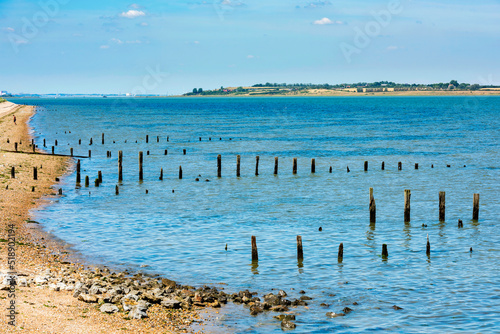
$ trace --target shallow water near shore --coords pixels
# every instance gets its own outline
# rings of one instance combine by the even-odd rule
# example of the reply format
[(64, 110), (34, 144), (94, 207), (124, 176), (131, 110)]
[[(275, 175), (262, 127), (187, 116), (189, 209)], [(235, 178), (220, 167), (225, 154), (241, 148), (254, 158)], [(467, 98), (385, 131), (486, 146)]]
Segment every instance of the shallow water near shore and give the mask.
[[(86, 257), (100, 263), (158, 273), (185, 284), (223, 286), (228, 293), (246, 289), (267, 294), (272, 288), (283, 289), (294, 299), (302, 289), (312, 298), (308, 309), (297, 307), (297, 332), (362, 332), (366, 331), (423, 332), (488, 332), (499, 330), (500, 278), (497, 272), (500, 265), (499, 189), (500, 173), (500, 97), (468, 97), (279, 98), (59, 99), (25, 99), (12, 102), (39, 105), (31, 123), (39, 148), (46, 139), (48, 152), (57, 138), (56, 153), (86, 155), (91, 148), (92, 159), (82, 159), (82, 179), (89, 174), (92, 186), (76, 188), (74, 173), (61, 180), (64, 196), (33, 214), (46, 230), (72, 245)], [(235, 305), (218, 320), (223, 331), (268, 333), (281, 331), (280, 324), (268, 312), (253, 318), (245, 308)], [(411, 223), (403, 223), (403, 189), (411, 189)], [(118, 150), (124, 151), (124, 177), (118, 197), (114, 194), (118, 178)], [(377, 209), (377, 224), (369, 224), (369, 188), (373, 186)], [(446, 191), (446, 221), (438, 220), (438, 192)], [(256, 235), (259, 254), (258, 267), (251, 263), (250, 236)], [(479, 221), (471, 221), (473, 193), (480, 193)], [(304, 262), (296, 262), (296, 235), (303, 236)], [(144, 182), (138, 180), (138, 151), (144, 151)], [(341, 312), (345, 306), (354, 310), (344, 317), (326, 318), (326, 312)], [(337, 263), (338, 244), (344, 243), (344, 262)], [(217, 155), (222, 154), (222, 178), (217, 178)], [(241, 177), (236, 177), (236, 155), (241, 154)], [(383, 243), (388, 244), (389, 256), (386, 261), (380, 256)], [(93, 181), (102, 170), (104, 182), (96, 189)], [(298, 174), (292, 175), (292, 158), (298, 158)], [(275, 157), (279, 157), (279, 175), (273, 175)], [(431, 244), (431, 256), (425, 254), (427, 233)], [(316, 173), (310, 173), (311, 158), (316, 158)], [(255, 158), (259, 156), (259, 175), (255, 176)], [(457, 219), (462, 219), (465, 227), (458, 229)], [(178, 179), (179, 165), (183, 170), (183, 180)], [(364, 160), (369, 162), (368, 172), (363, 171)], [(105, 144), (101, 145), (101, 133), (105, 133)], [(158, 180), (163, 167), (164, 180)]]

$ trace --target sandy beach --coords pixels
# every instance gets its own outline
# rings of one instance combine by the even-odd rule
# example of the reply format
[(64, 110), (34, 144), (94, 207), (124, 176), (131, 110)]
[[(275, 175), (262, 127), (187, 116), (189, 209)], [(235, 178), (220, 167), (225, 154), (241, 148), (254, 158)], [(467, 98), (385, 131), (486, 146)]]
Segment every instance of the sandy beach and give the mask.
[[(40, 229), (38, 223), (30, 221), (29, 210), (38, 206), (46, 204), (57, 195), (57, 185), (56, 178), (69, 171), (72, 161), (67, 157), (36, 154), (26, 154), (21, 152), (32, 152), (30, 130), (27, 123), (34, 112), (34, 107), (17, 105), (9, 102), (2, 102), (0, 106), (0, 206), (1, 213), (0, 250), (0, 306), (2, 310), (0, 325), (2, 333), (125, 333), (160, 333), (185, 332), (189, 329), (188, 325), (198, 318), (198, 313), (193, 309), (183, 309), (169, 310), (157, 304), (150, 307), (148, 311), (148, 317), (140, 320), (130, 320), (124, 312), (109, 314), (99, 311), (100, 304), (84, 302), (74, 297), (72, 289), (63, 289), (40, 283), (40, 274), (54, 280), (64, 274), (67, 278), (101, 276), (99, 270), (86, 268), (69, 260), (71, 252), (65, 244), (55, 240)], [(9, 286), (10, 282), (8, 274), (17, 276), (17, 286), (14, 291)], [(15, 304), (15, 317), (9, 318), (7, 308)], [(33, 179), (33, 167), (38, 167), (38, 180)], [(18, 153), (5, 151), (13, 151), (15, 142), (19, 143)], [(15, 238), (14, 252), (8, 247)], [(11, 178), (11, 167), (15, 167), (15, 178)], [(15, 318), (15, 327), (10, 322)]]

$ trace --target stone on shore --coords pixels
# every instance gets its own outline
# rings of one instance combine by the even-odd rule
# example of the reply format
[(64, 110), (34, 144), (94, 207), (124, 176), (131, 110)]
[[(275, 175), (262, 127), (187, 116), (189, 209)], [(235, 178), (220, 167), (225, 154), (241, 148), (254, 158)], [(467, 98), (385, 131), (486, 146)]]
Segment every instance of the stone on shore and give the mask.
[(181, 302), (176, 300), (170, 299), (163, 299), (161, 303), (161, 305), (165, 307), (165, 308), (172, 309), (177, 309), (181, 308)]
[(109, 303), (105, 303), (100, 307), (100, 311), (103, 313), (109, 313), (107, 314), (115, 313), (119, 311), (118, 307), (114, 305)]
[(296, 328), (296, 324), (288, 320), (284, 320), (281, 322), (281, 326), (283, 330), (294, 329)]
[(80, 300), (87, 303), (97, 303), (98, 301), (97, 297), (93, 295), (85, 294), (84, 295), (83, 293), (78, 295), (78, 300)]

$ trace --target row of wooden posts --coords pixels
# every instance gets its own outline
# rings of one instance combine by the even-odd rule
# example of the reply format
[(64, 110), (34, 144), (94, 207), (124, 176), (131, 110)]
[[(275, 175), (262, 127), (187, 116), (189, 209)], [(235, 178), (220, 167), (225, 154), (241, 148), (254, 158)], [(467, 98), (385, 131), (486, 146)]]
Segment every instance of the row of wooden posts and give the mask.
[[(257, 243), (255, 236), (251, 236), (251, 248), (252, 262), (255, 263), (259, 261)], [(299, 235), (297, 235), (297, 259), (299, 263), (303, 262), (304, 258), (303, 251), (302, 237)], [(338, 262), (341, 263), (343, 262), (344, 248), (343, 243), (340, 243), (338, 250)], [(382, 250), (381, 255), (383, 259), (387, 259), (389, 257), (387, 244), (382, 244)], [(431, 252), (431, 248), (430, 243), (429, 236), (427, 233), (426, 252), (426, 256), (430, 256)], [(226, 245), (226, 251), (227, 249), (227, 243)]]

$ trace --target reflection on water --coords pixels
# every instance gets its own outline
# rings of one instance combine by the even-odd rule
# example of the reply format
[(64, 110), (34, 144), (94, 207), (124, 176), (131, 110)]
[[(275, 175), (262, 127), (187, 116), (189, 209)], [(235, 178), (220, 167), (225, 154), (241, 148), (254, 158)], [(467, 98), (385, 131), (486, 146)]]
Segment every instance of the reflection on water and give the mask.
[[(470, 113), (455, 110), (461, 97), (437, 98), (373, 98), (131, 99), (70, 99), (22, 101), (44, 105), (32, 121), (38, 145), (58, 139), (57, 153), (69, 152), (71, 146), (79, 156), (92, 151), (92, 159), (82, 159), (82, 178), (96, 179), (99, 170), (104, 174), (102, 186), (75, 189), (75, 174), (62, 181), (65, 195), (34, 216), (43, 226), (94, 260), (136, 269), (147, 264), (150, 270), (187, 284), (226, 283), (228, 292), (245, 289), (266, 293), (274, 288), (286, 290), (290, 298), (300, 298), (300, 289), (312, 298), (307, 309), (297, 308), (297, 333), (384, 331), (409, 332), (491, 332), (500, 327), (499, 319), (490, 315), (498, 306), (500, 224), (498, 220), (500, 201), (496, 187), (500, 180), (499, 158), (500, 126), (500, 98), (478, 97), (479, 108)], [(282, 332), (269, 314), (249, 318), (248, 311), (238, 306), (221, 320), (227, 331)], [(373, 187), (377, 197), (377, 226), (369, 223), (367, 191)], [(412, 225), (403, 223), (403, 189), (411, 189)], [(438, 191), (446, 191), (446, 222), (438, 222)], [(115, 196), (119, 150), (123, 150), (123, 177), (119, 196)], [(480, 221), (471, 221), (473, 193), (481, 193)], [(259, 262), (251, 263), (250, 237), (255, 235), (259, 243)], [(144, 182), (138, 180), (138, 151), (144, 151)], [(304, 240), (305, 261), (297, 261), (297, 234)], [(346, 316), (329, 320), (325, 312), (341, 312), (346, 306), (354, 310)], [(424, 253), (427, 233), (433, 245), (430, 257)], [(222, 178), (217, 177), (217, 155), (222, 154)], [(241, 177), (236, 178), (236, 155), (241, 155)], [(388, 244), (389, 258), (381, 258), (382, 244)], [(342, 261), (338, 256), (338, 244), (346, 245)], [(298, 158), (298, 173), (292, 174), (293, 158)], [(316, 158), (316, 173), (310, 174), (311, 159)], [(255, 157), (259, 156), (259, 177), (255, 176)], [(274, 175), (275, 157), (279, 157), (279, 173)], [(464, 228), (460, 229), (453, 222), (464, 219)], [(106, 134), (106, 144), (100, 144), (101, 132)], [(183, 180), (178, 179), (179, 165), (183, 171)], [(364, 161), (369, 161), (369, 170), (364, 173)], [(404, 309), (394, 311), (393, 304)], [(162, 167), (163, 181), (158, 178)]]

